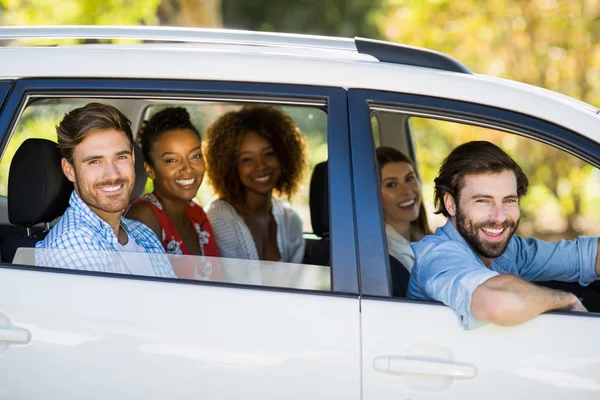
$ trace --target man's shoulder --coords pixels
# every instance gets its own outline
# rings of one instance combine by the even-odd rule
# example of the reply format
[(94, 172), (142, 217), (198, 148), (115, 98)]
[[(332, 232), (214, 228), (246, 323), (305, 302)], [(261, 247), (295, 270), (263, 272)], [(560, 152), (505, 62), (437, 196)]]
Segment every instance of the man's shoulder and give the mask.
[(130, 234), (136, 239), (147, 239), (145, 240), (152, 239), (157, 236), (148, 226), (141, 222), (133, 219), (122, 217), (122, 220), (126, 226)]
[(458, 252), (461, 253), (470, 254), (473, 252), (466, 243), (444, 236), (438, 234), (426, 235), (421, 241), (413, 242), (410, 245), (416, 257), (422, 258), (432, 253), (432, 252), (439, 253), (437, 252), (444, 253), (449, 252), (454, 253)]

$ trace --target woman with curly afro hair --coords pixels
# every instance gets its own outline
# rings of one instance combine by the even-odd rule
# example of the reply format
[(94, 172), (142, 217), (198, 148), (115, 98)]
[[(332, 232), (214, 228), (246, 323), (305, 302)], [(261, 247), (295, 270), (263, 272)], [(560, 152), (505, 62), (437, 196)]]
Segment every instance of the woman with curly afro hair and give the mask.
[(166, 252), (172, 254), (218, 256), (218, 250), (209, 220), (201, 206), (195, 201), (195, 197), (202, 182), (205, 170), (200, 134), (191, 122), (188, 112), (182, 107), (171, 107), (156, 113), (142, 128), (140, 142), (145, 161), (144, 165), (148, 176), (154, 181), (154, 191), (133, 203), (127, 212), (127, 217), (141, 221), (153, 230), (161, 241)]
[(303, 239), (302, 222), (297, 212), (286, 202), (274, 196), (274, 194), (291, 198), (299, 188), (306, 166), (306, 149), (305, 138), (292, 118), (278, 108), (269, 106), (246, 106), (239, 110), (223, 114), (206, 132), (205, 150), (208, 176), (218, 198), (207, 211), (216, 239), (222, 257), (299, 263), (303, 260), (305, 244)]

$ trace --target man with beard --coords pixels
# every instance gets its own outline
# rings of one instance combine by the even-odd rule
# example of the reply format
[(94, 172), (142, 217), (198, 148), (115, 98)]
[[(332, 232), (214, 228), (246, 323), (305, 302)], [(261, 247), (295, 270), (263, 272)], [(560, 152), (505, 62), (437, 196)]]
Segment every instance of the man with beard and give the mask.
[(514, 234), (520, 219), (519, 199), (527, 192), (528, 179), (514, 160), (498, 147), (488, 142), (477, 141), (464, 144), (453, 150), (444, 161), (435, 182), (435, 203), (437, 211), (448, 218), (447, 223), (433, 234), (411, 245), (416, 259), (409, 281), (408, 298), (440, 301), (456, 310), (464, 328), (470, 329), (489, 323), (507, 326), (521, 324), (549, 310), (586, 311), (576, 296), (570, 293), (538, 286), (528, 281), (577, 281), (582, 285), (590, 284), (600, 276), (600, 263), (598, 257), (598, 238), (581, 237), (576, 240), (551, 243), (535, 239), (525, 239)]
[[(67, 113), (57, 128), (58, 144), (63, 157), (61, 163), (63, 172), (74, 185), (67, 210), (43, 241), (36, 243), (36, 264), (54, 267), (166, 277), (175, 277), (172, 269), (165, 257), (152, 257), (142, 253), (164, 254), (164, 250), (156, 235), (142, 223), (122, 217), (122, 213), (127, 207), (135, 182), (133, 138), (129, 120), (114, 107), (98, 103), (91, 103)], [(118, 252), (130, 252), (128, 257), (121, 256)]]

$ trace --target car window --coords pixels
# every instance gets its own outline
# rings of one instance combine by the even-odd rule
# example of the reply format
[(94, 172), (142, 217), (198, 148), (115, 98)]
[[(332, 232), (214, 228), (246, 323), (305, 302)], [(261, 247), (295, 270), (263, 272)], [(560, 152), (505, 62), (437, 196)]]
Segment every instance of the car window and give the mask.
[[(306, 143), (306, 166), (296, 194), (290, 198), (282, 196), (280, 200), (294, 210), (302, 223), (304, 238), (299, 239), (304, 242), (302, 254), (292, 263), (281, 261), (263, 261), (240, 258), (189, 256), (170, 254), (157, 263), (171, 264), (176, 278), (227, 283), (325, 291), (332, 291), (329, 246), (329, 241), (316, 235), (311, 222), (310, 193), (311, 178), (316, 165), (325, 163), (328, 157), (328, 118), (326, 108), (321, 101), (314, 105), (294, 105), (289, 102), (282, 104), (275, 102), (211, 101), (169, 100), (146, 98), (107, 97), (67, 98), (39, 96), (31, 99), (22, 111), (9, 139), (0, 162), (0, 195), (8, 196), (8, 178), (11, 162), (18, 148), (29, 138), (41, 138), (57, 142), (56, 127), (67, 112), (91, 102), (98, 102), (114, 105), (132, 121), (133, 135), (137, 136), (145, 121), (167, 107), (184, 107), (190, 115), (192, 121), (204, 140), (208, 128), (227, 112), (238, 111), (248, 105), (259, 105), (277, 108), (290, 117), (299, 128)], [(20, 264), (70, 269), (89, 270), (89, 259), (114, 259), (100, 250), (82, 252), (51, 249), (35, 249), (25, 246), (17, 250), (14, 262)], [(137, 256), (129, 254), (119, 254), (119, 261), (112, 261), (97, 271), (104, 272), (131, 273)], [(196, 197), (197, 202), (207, 210), (216, 199), (215, 192), (206, 175)], [(153, 191), (152, 180), (148, 179), (142, 195)], [(322, 248), (317, 253), (316, 247)]]
[[(527, 238), (531, 237), (551, 242), (576, 239), (580, 236), (600, 236), (600, 220), (595, 205), (600, 199), (600, 170), (595, 166), (566, 151), (533, 138), (502, 130), (433, 118), (427, 118), (391, 111), (377, 110), (380, 139), (375, 141), (380, 157), (383, 146), (401, 152), (414, 162), (415, 175), (420, 179), (420, 197), (423, 204), (428, 228), (431, 233), (446, 223), (446, 217), (435, 213), (434, 200), (434, 181), (445, 158), (456, 147), (467, 142), (477, 140), (494, 143), (505, 151), (521, 166), (529, 181), (528, 193), (520, 199), (520, 221), (516, 234)], [(387, 191), (385, 179), (391, 172), (382, 170), (381, 182), (382, 218), (386, 227), (388, 253), (410, 267), (415, 260), (399, 231), (389, 228), (395, 224), (387, 224), (386, 218), (395, 217), (386, 210)], [(597, 281), (584, 288), (575, 282), (536, 282), (549, 287), (573, 292), (582, 299), (589, 311), (600, 312), (600, 285)], [(408, 189), (401, 200), (395, 192), (394, 205), (410, 206)], [(406, 242), (421, 240), (422, 234), (418, 237), (408, 237)], [(413, 218), (410, 235), (414, 233), (414, 227), (419, 221)], [(408, 174), (408, 168), (395, 173)], [(393, 274), (395, 266), (390, 265)]]

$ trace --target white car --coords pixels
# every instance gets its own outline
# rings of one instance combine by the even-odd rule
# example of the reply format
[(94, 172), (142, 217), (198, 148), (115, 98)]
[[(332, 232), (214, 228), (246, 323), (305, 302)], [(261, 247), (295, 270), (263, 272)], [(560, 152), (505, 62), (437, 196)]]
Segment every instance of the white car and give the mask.
[[(535, 152), (558, 151), (572, 157), (574, 170), (595, 171), (600, 162), (600, 114), (595, 107), (543, 89), (501, 79), (473, 74), (456, 60), (433, 51), (358, 38), (349, 39), (220, 30), (137, 27), (1, 27), (0, 40), (35, 39), (0, 48), (0, 132), (3, 156), (0, 165), (2, 263), (0, 267), (0, 399), (365, 399), (600, 399), (600, 314), (551, 312), (517, 327), (487, 326), (467, 332), (453, 310), (441, 304), (407, 300), (394, 286), (385, 237), (375, 146), (385, 144), (412, 154), (420, 168), (438, 164), (447, 154), (437, 148), (440, 125), (469, 129), (470, 134), (501, 142), (507, 148), (525, 147)], [(296, 120), (310, 140), (311, 167), (322, 165), (309, 190), (310, 170), (302, 192), (292, 203), (303, 215), (307, 244), (306, 264), (191, 258), (191, 267), (178, 280), (74, 270), (66, 266), (36, 267), (30, 250), (45, 233), (39, 231), (61, 214), (48, 213), (47, 197), (59, 178), (26, 178), (45, 174), (40, 156), (25, 151), (26, 166), (10, 165), (17, 149), (29, 137), (56, 140), (55, 125), (67, 111), (93, 100), (115, 105), (133, 121), (134, 133), (145, 118), (165, 105), (184, 105), (193, 115), (201, 131), (221, 113), (247, 103), (280, 105)], [(138, 39), (146, 43), (54, 45), (57, 39)], [(593, 285), (580, 294), (591, 311), (598, 287)], [(210, 190), (202, 186), (201, 201), (210, 202)], [(423, 176), (424, 191), (431, 190), (431, 180)], [(418, 158), (429, 145), (427, 160)]]

